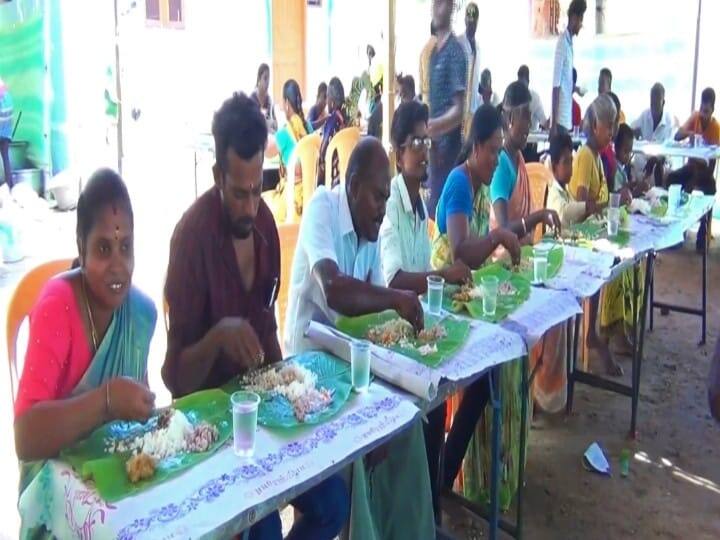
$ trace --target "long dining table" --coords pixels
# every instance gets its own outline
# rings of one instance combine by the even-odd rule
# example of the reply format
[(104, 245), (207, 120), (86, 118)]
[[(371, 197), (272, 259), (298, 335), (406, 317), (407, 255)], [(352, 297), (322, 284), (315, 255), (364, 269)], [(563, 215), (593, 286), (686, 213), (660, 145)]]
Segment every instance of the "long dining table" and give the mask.
[[(684, 232), (712, 213), (713, 197), (692, 198), (684, 213), (661, 220), (640, 216), (630, 216), (630, 243), (621, 247), (608, 242), (592, 248), (565, 246), (565, 257), (560, 273), (542, 286), (532, 287), (528, 300), (499, 324), (467, 319), (471, 330), (462, 348), (433, 369), (395, 352), (373, 346), (373, 370), (376, 377), (367, 394), (354, 394), (336, 416), (322, 424), (287, 430), (258, 427), (256, 453), (252, 459), (237, 458), (229, 444), (179, 476), (113, 503), (102, 500), (91, 482), (84, 481), (66, 462), (51, 460), (34, 490), (26, 490), (18, 503), (24, 527), (44, 522), (58, 537), (141, 539), (224, 538), (240, 533), (263, 517), (403, 432), (415, 421), (482, 376), (490, 374), (492, 393), (490, 408), (493, 417), (490, 504), (486, 507), (464, 500), (458, 493), (450, 496), (490, 522), (490, 538), (497, 538), (501, 529), (519, 539), (523, 534), (523, 496), (527, 410), (521, 410), (519, 485), (515, 501), (516, 514), (514, 523), (501, 519), (499, 505), (503, 394), (498, 375), (499, 367), (512, 361), (524, 363), (519, 391), (526, 406), (533, 376), (528, 367), (528, 351), (552, 328), (565, 323), (572, 332), (568, 332), (568, 411), (573, 407), (574, 383), (586, 383), (631, 397), (631, 431), (636, 429), (646, 312), (654, 278), (653, 263), (656, 253), (682, 241)], [(635, 293), (643, 292), (645, 300), (635, 319), (635, 343), (631, 384), (626, 386), (577, 369), (580, 302), (629, 269), (633, 270)], [(340, 359), (349, 362), (349, 337), (326, 325), (311, 322), (307, 337)], [(647, 261), (646, 280), (639, 284), (639, 267)]]
[[(580, 310), (573, 297), (565, 292), (534, 290), (529, 302), (502, 325), (473, 321), (467, 342), (456, 354), (432, 370), (412, 360), (386, 350), (378, 351), (386, 363), (391, 362), (401, 371), (392, 384), (377, 377), (366, 394), (353, 394), (339, 414), (324, 424), (288, 430), (258, 428), (255, 456), (249, 460), (236, 457), (230, 442), (210, 457), (174, 478), (113, 503), (104, 501), (91, 482), (84, 481), (72, 467), (59, 460), (50, 460), (35, 488), (26, 490), (18, 503), (24, 528), (43, 523), (59, 537), (139, 539), (226, 538), (240, 533), (263, 517), (403, 432), (418, 417), (443, 404), (448, 396), (466, 387), (479, 377), (491, 372), (493, 392), (491, 407), (494, 422), (492, 446), (493, 463), (490, 506), (481, 514), (490, 522), (490, 538), (497, 538), (500, 527), (520, 538), (522, 534), (522, 477), (519, 485), (516, 522), (512, 525), (500, 519), (499, 491), (502, 421), (500, 413), (503, 397), (496, 370), (506, 362), (521, 361), (527, 367), (528, 344), (542, 335), (543, 330), (575, 315)], [(426, 393), (418, 392), (417, 385), (403, 388), (403, 379), (436, 381), (437, 385)], [(543, 313), (548, 294), (553, 296), (553, 313)], [(527, 397), (530, 385), (526, 376), (519, 390)], [(523, 467), (526, 444), (523, 425), (521, 445)], [(338, 352), (337, 347), (317, 346)], [(350, 359), (340, 351), (338, 356)]]

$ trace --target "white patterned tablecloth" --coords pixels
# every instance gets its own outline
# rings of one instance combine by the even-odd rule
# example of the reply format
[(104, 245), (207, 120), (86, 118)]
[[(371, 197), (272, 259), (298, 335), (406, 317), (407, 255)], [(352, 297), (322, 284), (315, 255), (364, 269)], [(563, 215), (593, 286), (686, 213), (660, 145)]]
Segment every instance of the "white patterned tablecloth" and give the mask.
[(590, 297), (597, 293), (610, 277), (614, 259), (612, 254), (598, 252), (581, 247), (565, 246), (563, 263), (557, 275), (546, 282), (546, 287), (551, 289), (571, 292), (576, 297), (582, 299)]
[[(458, 351), (436, 367), (430, 367), (404, 355), (376, 345), (372, 345), (372, 357), (371, 368), (376, 376), (426, 401), (433, 401), (442, 380), (457, 382), (475, 377), (494, 366), (523, 356), (527, 350), (521, 337), (497, 325), (475, 320), (467, 319), (470, 324), (470, 330), (467, 340)], [(311, 322), (307, 335), (318, 347), (326, 349), (346, 361), (350, 363), (349, 336), (318, 323)], [(447, 316), (465, 319), (447, 313)]]
[(559, 291), (536, 287), (532, 287), (529, 299), (515, 311), (509, 315), (507, 319), (501, 323), (502, 327), (521, 336), (526, 342), (528, 348), (532, 348), (543, 336), (550, 329), (572, 318), (576, 315), (582, 313), (582, 309), (574, 295), (567, 291)]
[[(211, 538), (228, 538), (386, 440), (407, 426), (421, 412), (413, 403), (374, 383), (369, 392), (361, 395), (353, 394), (341, 414), (323, 425), (286, 431), (258, 429), (255, 456), (251, 461), (235, 457), (230, 444), (208, 459), (177, 477), (139, 494), (111, 504), (104, 502), (91, 485), (85, 484), (66, 464), (51, 460), (22, 496), (19, 506), (21, 516), (33, 516), (48, 525), (57, 537), (90, 540), (116, 538), (121, 540)], [(23, 526), (34, 525), (24, 520)]]
[(569, 291), (579, 298), (587, 298), (598, 292), (601, 287), (616, 277), (616, 272), (613, 272), (613, 260), (616, 256), (627, 262), (636, 259), (651, 250), (659, 251), (683, 242), (685, 233), (700, 221), (705, 214), (711, 210), (714, 204), (714, 196), (705, 196), (692, 199), (679, 215), (660, 219), (648, 216), (636, 215), (630, 216), (630, 226), (631, 238), (629, 246), (622, 248), (607, 242), (594, 244), (599, 249), (593, 250), (580, 247), (564, 246), (565, 254), (563, 264), (558, 275), (547, 281), (546, 286), (551, 289)]

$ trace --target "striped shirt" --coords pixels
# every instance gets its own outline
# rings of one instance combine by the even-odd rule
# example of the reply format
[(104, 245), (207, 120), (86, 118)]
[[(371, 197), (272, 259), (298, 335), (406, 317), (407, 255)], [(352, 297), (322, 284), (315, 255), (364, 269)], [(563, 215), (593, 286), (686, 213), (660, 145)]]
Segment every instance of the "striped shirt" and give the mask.
[(573, 82), (572, 69), (573, 71), (573, 53), (572, 36), (568, 28), (564, 33), (559, 36), (555, 52), (553, 76), (553, 88), (559, 88), (557, 117), (556, 122), (570, 131), (572, 128), (572, 108)]

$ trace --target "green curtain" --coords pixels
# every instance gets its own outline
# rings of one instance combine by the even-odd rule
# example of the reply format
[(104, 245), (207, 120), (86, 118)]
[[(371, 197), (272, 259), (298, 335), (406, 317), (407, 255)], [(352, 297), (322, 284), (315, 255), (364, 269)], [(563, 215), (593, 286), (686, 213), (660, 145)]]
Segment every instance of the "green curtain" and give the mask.
[(51, 163), (48, 131), (50, 115), (49, 98), (46, 94), (46, 73), (47, 57), (45, 33), (45, 21), (43, 16), (36, 16), (29, 19), (0, 27), (0, 76), (5, 82), (13, 98), (15, 119), (22, 110), (22, 116), (14, 139), (29, 142), (29, 157), (39, 168), (49, 167)]
[(29, 142), (28, 157), (35, 167), (46, 169), (56, 173), (68, 167), (68, 137), (66, 131), (67, 116), (62, 35), (62, 0), (15, 0), (0, 6), (0, 76), (6, 83), (12, 95), (14, 106), (14, 120), (23, 111), (14, 140)]

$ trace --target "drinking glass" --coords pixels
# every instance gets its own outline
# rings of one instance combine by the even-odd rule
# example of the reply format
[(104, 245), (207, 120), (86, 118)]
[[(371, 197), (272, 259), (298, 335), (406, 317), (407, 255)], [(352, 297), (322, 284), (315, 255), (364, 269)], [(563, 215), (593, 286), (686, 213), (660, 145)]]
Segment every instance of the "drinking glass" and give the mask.
[(680, 206), (681, 199), (682, 193), (682, 186), (679, 184), (671, 184), (668, 189), (668, 214), (673, 214), (677, 211)]
[(428, 309), (429, 314), (434, 315), (440, 315), (442, 310), (442, 304), (443, 292), (445, 280), (439, 276), (432, 275), (427, 277), (427, 287)]
[(544, 283), (547, 279), (548, 257), (549, 252), (552, 246), (545, 243), (540, 243), (533, 247), (533, 279), (534, 283), (539, 284)]
[(609, 197), (609, 207), (612, 208), (618, 208), (620, 207), (621, 197), (620, 193), (611, 193)]
[(237, 456), (246, 458), (253, 456), (255, 447), (255, 439), (257, 427), (257, 420), (258, 408), (260, 401), (260, 397), (256, 392), (242, 391), (237, 391), (231, 395), (231, 401), (233, 420), (233, 435), (234, 451)]
[(353, 340), (351, 343), (351, 382), (354, 389), (357, 393), (365, 393), (368, 389), (370, 381), (370, 363), (371, 355), (370, 342), (365, 340)]
[(608, 221), (607, 225), (608, 229), (608, 236), (613, 237), (617, 236), (619, 230), (620, 212), (619, 208), (608, 208)]
[(499, 281), (498, 277), (494, 276), (483, 276), (481, 280), (483, 315), (490, 317), (494, 316), (496, 312)]

